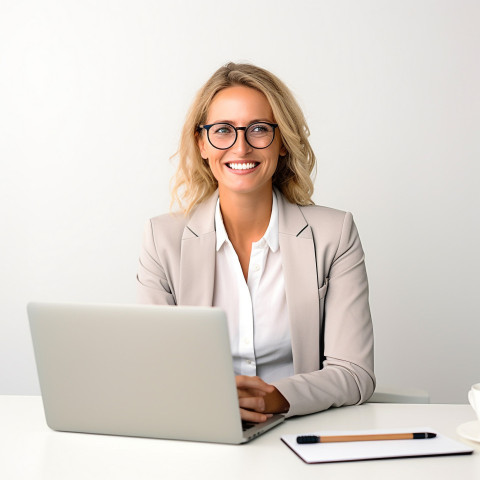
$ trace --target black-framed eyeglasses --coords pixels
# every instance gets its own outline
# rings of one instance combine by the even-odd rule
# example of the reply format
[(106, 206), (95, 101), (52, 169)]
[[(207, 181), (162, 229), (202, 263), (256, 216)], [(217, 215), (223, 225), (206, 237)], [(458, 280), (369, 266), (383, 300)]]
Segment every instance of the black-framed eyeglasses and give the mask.
[(238, 130), (243, 130), (245, 134), (245, 140), (250, 146), (256, 149), (264, 149), (271, 145), (275, 137), (275, 130), (279, 124), (264, 122), (255, 122), (245, 127), (236, 127), (228, 123), (216, 123), (208, 125), (201, 125), (197, 128), (206, 130), (209, 143), (215, 148), (222, 150), (230, 149), (238, 139)]

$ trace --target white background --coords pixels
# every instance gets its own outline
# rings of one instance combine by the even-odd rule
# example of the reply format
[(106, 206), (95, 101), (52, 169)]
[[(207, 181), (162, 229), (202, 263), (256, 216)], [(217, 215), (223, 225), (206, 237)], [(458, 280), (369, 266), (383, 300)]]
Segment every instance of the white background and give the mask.
[(218, 67), (230, 60), (252, 62), (271, 70), (289, 85), (305, 112), (312, 133), (311, 140), (319, 161), (315, 202), (353, 212), (366, 251), (376, 343), (376, 370), (379, 384), (427, 388), (433, 402), (465, 402), (469, 385), (480, 381), (479, 230), (478, 200), (480, 149), (480, 4), (477, 0), (225, 1), (146, 1), (0, 0), (0, 393), (27, 394), (39, 393), (25, 309), (28, 300), (132, 303), (136, 298), (135, 274), (144, 221), (169, 209), (169, 186), (181, 125), (195, 92)]

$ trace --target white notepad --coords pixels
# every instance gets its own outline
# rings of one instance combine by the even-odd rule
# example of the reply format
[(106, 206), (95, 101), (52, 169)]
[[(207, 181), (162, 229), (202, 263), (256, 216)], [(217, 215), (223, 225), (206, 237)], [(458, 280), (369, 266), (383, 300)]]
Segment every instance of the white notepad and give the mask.
[[(439, 434), (433, 429), (429, 427), (411, 428), (381, 430), (341, 431), (303, 432), (299, 434), (282, 435), (281, 440), (299, 456), (305, 463), (317, 463), (340, 462), (391, 458), (402, 458), (427, 456), (460, 455), (471, 454), (473, 449), (461, 443)], [(403, 440), (391, 440), (352, 442), (330, 443), (297, 444), (297, 435), (308, 435), (326, 436), (335, 435), (361, 435), (393, 433), (416, 433), (418, 432), (428, 432), (437, 433), (437, 437), (431, 439)]]

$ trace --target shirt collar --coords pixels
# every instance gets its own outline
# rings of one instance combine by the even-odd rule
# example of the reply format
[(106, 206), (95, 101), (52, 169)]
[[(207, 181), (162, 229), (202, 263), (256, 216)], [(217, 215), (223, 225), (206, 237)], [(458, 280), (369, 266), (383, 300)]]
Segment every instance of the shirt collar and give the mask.
[[(279, 232), (278, 209), (278, 203), (275, 192), (273, 192), (272, 207), (271, 215), (268, 227), (263, 237), (259, 241), (265, 240), (272, 252), (276, 252), (279, 247)], [(224, 225), (221, 213), (219, 199), (218, 199), (216, 204), (215, 215), (216, 243), (216, 251), (219, 251), (222, 246), (225, 242), (229, 242), (228, 236)]]
[(279, 218), (278, 209), (278, 204), (275, 192), (273, 192), (272, 210), (269, 224), (267, 229), (263, 237), (270, 248), (274, 253), (278, 250), (279, 246), (279, 223), (278, 216)]
[(218, 252), (224, 243), (229, 241), (228, 236), (226, 230), (224, 226), (223, 220), (220, 209), (219, 200), (218, 198), (217, 200), (215, 212), (215, 219), (216, 241), (216, 251)]

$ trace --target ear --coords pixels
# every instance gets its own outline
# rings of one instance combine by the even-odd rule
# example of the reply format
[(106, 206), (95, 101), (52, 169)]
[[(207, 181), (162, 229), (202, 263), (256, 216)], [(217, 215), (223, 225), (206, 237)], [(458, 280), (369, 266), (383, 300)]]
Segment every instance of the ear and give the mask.
[(281, 157), (286, 156), (288, 152), (286, 148), (283, 144), (284, 143), (282, 143), (279, 154), (280, 154)]
[(208, 156), (206, 152), (204, 134), (203, 136), (201, 132), (196, 132), (195, 134), (196, 136), (197, 144), (199, 148), (201, 155), (204, 160), (208, 160)]

